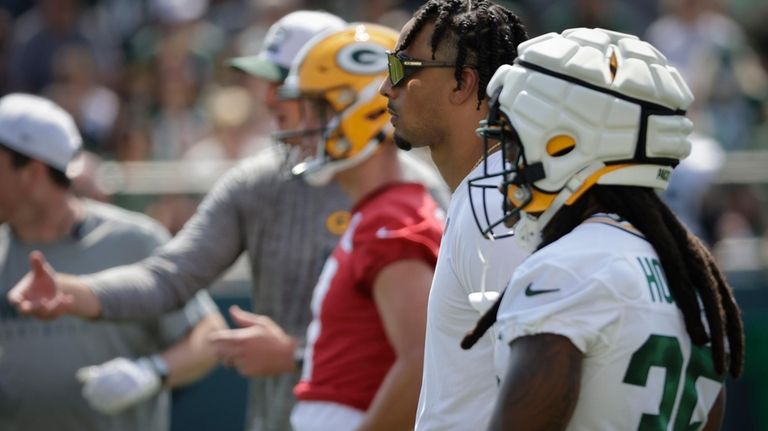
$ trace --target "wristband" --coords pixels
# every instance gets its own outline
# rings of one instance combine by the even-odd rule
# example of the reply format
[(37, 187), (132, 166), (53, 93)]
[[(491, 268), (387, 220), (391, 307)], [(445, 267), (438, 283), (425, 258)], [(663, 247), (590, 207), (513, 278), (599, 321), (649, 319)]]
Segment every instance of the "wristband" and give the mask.
[(296, 347), (295, 347), (293, 356), (294, 358), (294, 363), (297, 370), (301, 371), (303, 367), (304, 361), (305, 350), (305, 345), (302, 343), (297, 343)]
[(170, 371), (167, 362), (160, 354), (156, 354), (149, 356), (149, 363), (160, 379), (162, 385), (166, 384)]

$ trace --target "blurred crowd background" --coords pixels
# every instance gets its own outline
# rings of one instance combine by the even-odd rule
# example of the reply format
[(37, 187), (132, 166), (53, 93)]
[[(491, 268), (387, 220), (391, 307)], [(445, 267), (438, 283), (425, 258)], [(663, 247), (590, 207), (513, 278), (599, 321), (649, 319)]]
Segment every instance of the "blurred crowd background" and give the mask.
[[(79, 192), (150, 213), (175, 233), (192, 213), (198, 199), (225, 166), (211, 162), (233, 162), (270, 145), (271, 124), (254, 94), (263, 89), (250, 87), (246, 77), (226, 66), (226, 58), (257, 53), (267, 28), (282, 15), (296, 9), (325, 9), (350, 21), (379, 22), (399, 29), (422, 2), (417, 0), (342, 1), (329, 0), (1, 0), (0, 5), (0, 94), (17, 91), (46, 95), (74, 115), (85, 137), (88, 154), (82, 161)], [(681, 215), (714, 248), (725, 265), (738, 269), (766, 267), (766, 177), (761, 176), (759, 161), (768, 170), (768, 62), (768, 4), (755, 0), (521, 0), (501, 2), (522, 16), (532, 36), (575, 26), (602, 27), (639, 35), (654, 44), (680, 69), (697, 98), (690, 110), (697, 132), (694, 156), (667, 197)], [(158, 163), (102, 165), (105, 161)]]
[[(267, 28), (282, 15), (297, 9), (324, 9), (351, 21), (379, 22), (399, 30), (423, 1), (415, 0), (25, 0), (0, 0), (0, 94), (19, 91), (47, 96), (68, 110), (79, 124), (88, 152), (80, 161), (77, 190), (84, 195), (145, 212), (157, 218), (175, 233), (193, 212), (200, 198), (227, 166), (271, 144), (271, 124), (257, 94), (265, 89), (252, 86), (245, 76), (227, 67), (227, 58), (258, 53)], [(708, 243), (741, 292), (753, 293), (742, 307), (768, 307), (765, 276), (768, 260), (768, 1), (754, 0), (498, 0), (521, 16), (531, 36), (575, 26), (600, 27), (636, 34), (654, 44), (679, 68), (697, 98), (689, 112), (696, 129), (694, 153), (676, 173), (666, 199), (684, 220)], [(768, 344), (748, 342), (748, 358)], [(762, 394), (757, 405), (768, 406), (768, 396)]]
[[(41, 94), (59, 103), (75, 117), (85, 138), (88, 153), (79, 166), (82, 172), (78, 187), (81, 193), (149, 213), (175, 232), (184, 224), (200, 197), (227, 165), (271, 144), (271, 124), (255, 94), (264, 89), (250, 87), (247, 78), (226, 66), (226, 58), (257, 53), (267, 28), (282, 15), (296, 9), (324, 9), (351, 21), (379, 22), (399, 29), (421, 3), (417, 0), (344, 1), (331, 0), (0, 0), (0, 94), (17, 91)], [(768, 3), (756, 0), (501, 0), (524, 18), (532, 36), (575, 26), (602, 27), (639, 35), (653, 43), (680, 69), (697, 98), (690, 110), (697, 132), (695, 153), (667, 199), (699, 234), (713, 247), (724, 265), (737, 269), (768, 267), (765, 248), (767, 207), (765, 187), (768, 177), (768, 115)]]

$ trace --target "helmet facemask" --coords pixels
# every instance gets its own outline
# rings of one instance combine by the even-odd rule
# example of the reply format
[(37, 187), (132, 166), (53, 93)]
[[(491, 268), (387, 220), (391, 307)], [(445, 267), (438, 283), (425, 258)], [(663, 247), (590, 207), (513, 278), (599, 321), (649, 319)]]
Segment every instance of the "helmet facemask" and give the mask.
[[(519, 217), (519, 210), (530, 202), (531, 194), (527, 187), (515, 184), (519, 167), (521, 163), (520, 157), (523, 157), (518, 135), (498, 105), (499, 90), (490, 98), (488, 117), (480, 122), (480, 127), (476, 129), (477, 135), (482, 138), (483, 144), (482, 174), (468, 180), (470, 204), (476, 224), (482, 235), (489, 239), (499, 239), (513, 235), (513, 231), (504, 227), (511, 228)], [(500, 215), (489, 206), (491, 202), (498, 202), (495, 194), (500, 192), (508, 197), (512, 189), (516, 189), (517, 205), (507, 198), (502, 200)], [(493, 168), (488, 161), (490, 154), (498, 150), (501, 154), (501, 167)]]
[(310, 97), (304, 97), (294, 94), (285, 94), (281, 92), (280, 97), (285, 101), (295, 101), (299, 107), (300, 122), (296, 128), (274, 132), (271, 136), (285, 155), (284, 166), (287, 172), (299, 164), (317, 156), (319, 142), (323, 140), (331, 114), (322, 99)]
[[(505, 114), (500, 108), (498, 101), (500, 90), (489, 100), (489, 113), (487, 119), (481, 121), (476, 133), (483, 138), (484, 154), (482, 174), (468, 181), (470, 192), (470, 201), (476, 223), (482, 234), (489, 239), (499, 239), (514, 235), (514, 229), (501, 229), (501, 225), (512, 228), (521, 220), (523, 212), (536, 217), (551, 204), (556, 195), (537, 188), (534, 183), (545, 177), (542, 163), (529, 164), (526, 159), (520, 137)], [(487, 193), (499, 193), (503, 195), (500, 216), (492, 217)], [(493, 171), (488, 162), (488, 156), (498, 149), (501, 154), (502, 166), (500, 170)], [(490, 201), (495, 203), (498, 199), (493, 197)], [(478, 202), (477, 196), (481, 197)]]
[[(300, 95), (302, 103), (303, 129), (293, 132), (293, 136), (301, 136), (303, 140), (300, 146), (305, 156), (291, 168), (291, 173), (304, 176), (311, 185), (326, 185), (336, 173), (356, 165), (374, 153), (382, 142), (388, 138), (384, 128), (360, 148), (355, 142), (358, 137), (354, 136), (358, 131), (349, 129), (350, 124), (360, 124), (352, 117), (361, 115), (359, 105), (368, 103), (366, 99), (360, 99), (353, 89), (329, 89), (330, 94), (342, 94), (341, 98), (349, 103), (341, 104), (332, 102), (337, 99), (327, 94), (304, 94)], [(386, 111), (382, 109), (369, 115), (387, 117)], [(378, 81), (370, 86), (378, 88)]]

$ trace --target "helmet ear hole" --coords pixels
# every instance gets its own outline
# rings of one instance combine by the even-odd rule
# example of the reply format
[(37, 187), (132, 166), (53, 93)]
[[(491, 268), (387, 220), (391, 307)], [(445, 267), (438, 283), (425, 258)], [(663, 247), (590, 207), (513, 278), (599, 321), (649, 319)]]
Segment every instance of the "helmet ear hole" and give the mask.
[(549, 140), (546, 145), (546, 150), (548, 155), (552, 157), (560, 157), (565, 155), (571, 152), (575, 147), (575, 141), (573, 137), (566, 135), (557, 135)]

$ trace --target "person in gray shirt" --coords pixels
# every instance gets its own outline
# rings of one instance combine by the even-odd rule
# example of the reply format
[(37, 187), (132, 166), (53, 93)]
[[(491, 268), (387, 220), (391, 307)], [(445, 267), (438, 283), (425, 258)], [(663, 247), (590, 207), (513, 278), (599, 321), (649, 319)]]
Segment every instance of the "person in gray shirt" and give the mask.
[(141, 260), (169, 238), (167, 230), (148, 217), (109, 205), (75, 197), (70, 188), (70, 176), (65, 174), (72, 158), (80, 148), (81, 138), (70, 115), (49, 100), (26, 94), (11, 94), (0, 99), (0, 294), (0, 389), (0, 431), (49, 430), (164, 431), (170, 428), (169, 388), (195, 380), (216, 365), (216, 354), (206, 340), (212, 332), (226, 326), (207, 292), (199, 292), (182, 310), (139, 322), (93, 322), (73, 317), (43, 321), (22, 316), (7, 302), (5, 294), (29, 271), (28, 256), (34, 250), (43, 251), (56, 269), (75, 274), (88, 273)]
[[(251, 268), (253, 313), (234, 307), (229, 311), (239, 328), (230, 330), (232, 349), (226, 353), (226, 365), (235, 366), (242, 375), (265, 377), (251, 380), (249, 415), (252, 430), (289, 430), (289, 415), (293, 405), (292, 387), (299, 381), (298, 369), (285, 370), (286, 358), (300, 357), (303, 336), (311, 319), (310, 304), (312, 292), (323, 264), (346, 227), (351, 203), (335, 183), (313, 188), (286, 169), (286, 152), (275, 146), (245, 161), (224, 175), (208, 194), (193, 217), (170, 243), (160, 249), (156, 255), (137, 264), (79, 278), (57, 275), (57, 283), (69, 293), (58, 309), (55, 300), (29, 308), (24, 287), (19, 285), (15, 302), (22, 313), (45, 315), (67, 312), (89, 317), (116, 318), (145, 318), (179, 306), (196, 292), (208, 286), (230, 266), (243, 251), (247, 252)], [(298, 11), (281, 18), (269, 30), (261, 53), (256, 56), (233, 59), (231, 65), (254, 77), (265, 89), (265, 102), (280, 131), (296, 129), (301, 120), (299, 102), (279, 100), (277, 90), (286, 76), (291, 62), (306, 41), (325, 30), (338, 29), (346, 25), (342, 19), (323, 12)], [(433, 188), (446, 190), (437, 175), (410, 159), (406, 168), (406, 176), (419, 178)]]

